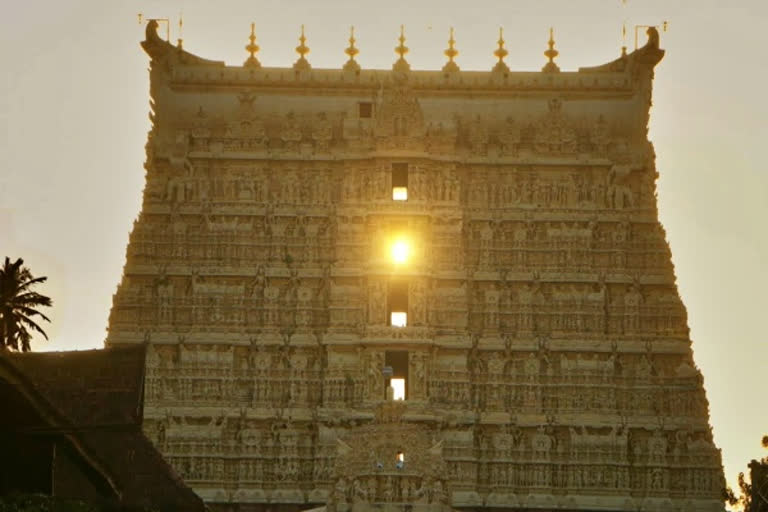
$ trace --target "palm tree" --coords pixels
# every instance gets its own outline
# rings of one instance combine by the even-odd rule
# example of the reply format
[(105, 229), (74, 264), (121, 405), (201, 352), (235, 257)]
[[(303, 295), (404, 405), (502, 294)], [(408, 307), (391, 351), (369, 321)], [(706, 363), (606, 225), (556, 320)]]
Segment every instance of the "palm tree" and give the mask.
[(34, 278), (28, 268), (23, 266), (23, 260), (19, 257), (14, 263), (7, 256), (0, 270), (0, 350), (8, 348), (25, 352), (30, 351), (31, 330), (38, 332), (48, 339), (47, 335), (43, 330), (32, 318), (40, 317), (46, 321), (51, 322), (49, 318), (35, 308), (52, 306), (52, 300), (48, 297), (30, 290), (33, 286), (46, 281), (47, 277)]

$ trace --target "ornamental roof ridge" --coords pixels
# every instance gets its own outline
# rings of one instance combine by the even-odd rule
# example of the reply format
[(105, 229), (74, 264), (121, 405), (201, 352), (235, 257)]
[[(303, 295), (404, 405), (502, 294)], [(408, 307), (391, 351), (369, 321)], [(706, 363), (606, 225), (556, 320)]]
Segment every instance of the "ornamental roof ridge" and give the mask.
[[(633, 67), (639, 66), (652, 69), (663, 58), (665, 51), (659, 48), (659, 31), (654, 27), (647, 28), (648, 41), (645, 45), (628, 54), (623, 52), (617, 59), (601, 65), (589, 67), (581, 67), (574, 71), (551, 73), (547, 66), (541, 71), (530, 70), (510, 71), (497, 67), (486, 71), (478, 70), (456, 70), (450, 74), (459, 78), (452, 78), (452, 84), (461, 83), (465, 86), (476, 85), (471, 82), (485, 75), (489, 80), (508, 79), (513, 76), (520, 77), (535, 75), (542, 77), (542, 80), (555, 80), (559, 77), (583, 73), (622, 73)], [(222, 71), (216, 78), (215, 74), (206, 73), (206, 81), (218, 78), (226, 80), (224, 70), (230, 71), (247, 70), (251, 76), (258, 74), (262, 78), (270, 77), (279, 81), (296, 74), (296, 67), (271, 67), (246, 65), (234, 66), (228, 65), (223, 61), (206, 59), (193, 54), (182, 48), (162, 39), (157, 33), (158, 25), (157, 20), (149, 20), (146, 27), (146, 36), (141, 45), (152, 61), (167, 60), (176, 66), (188, 68), (215, 68)], [(407, 48), (403, 45), (404, 35), (401, 28), (400, 43), (396, 50), (400, 56), (391, 70), (371, 68), (359, 70), (355, 80), (362, 85), (364, 79), (363, 75), (405, 72), (426, 77), (430, 75), (445, 76), (445, 70), (411, 70), (404, 58)], [(336, 73), (339, 81), (350, 81), (349, 74), (344, 72), (344, 68), (317, 68), (306, 66), (306, 72), (300, 74), (303, 81), (311, 81), (313, 76), (322, 76), (323, 81), (330, 82), (331, 74)], [(302, 43), (296, 50), (307, 50)], [(504, 45), (500, 36), (500, 48)], [(547, 55), (552, 63), (553, 56)], [(302, 53), (300, 61), (305, 57)]]

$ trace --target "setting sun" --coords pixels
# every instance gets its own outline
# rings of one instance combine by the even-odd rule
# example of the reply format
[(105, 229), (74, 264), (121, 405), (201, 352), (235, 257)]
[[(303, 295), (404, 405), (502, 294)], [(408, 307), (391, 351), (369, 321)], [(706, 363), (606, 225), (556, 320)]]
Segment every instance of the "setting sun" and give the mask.
[(395, 264), (401, 264), (406, 263), (409, 257), (410, 249), (408, 242), (403, 240), (398, 240), (393, 243), (391, 250), (391, 255), (392, 259)]

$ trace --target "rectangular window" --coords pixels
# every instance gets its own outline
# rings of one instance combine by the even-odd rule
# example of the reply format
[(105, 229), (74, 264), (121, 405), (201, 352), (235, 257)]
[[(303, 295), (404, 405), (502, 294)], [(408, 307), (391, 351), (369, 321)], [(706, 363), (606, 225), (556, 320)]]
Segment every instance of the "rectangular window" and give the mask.
[(401, 378), (392, 378), (390, 381), (390, 385), (393, 389), (393, 400), (405, 400), (405, 379)]
[(398, 201), (406, 201), (408, 198), (408, 163), (394, 163), (392, 166), (392, 173), (391, 177), (392, 187), (392, 199)]
[(407, 396), (408, 362), (408, 351), (385, 351), (385, 364), (392, 368), (392, 375), (387, 384), (388, 387), (392, 387), (394, 392), (393, 396), (395, 400), (405, 400)]
[(360, 102), (358, 105), (359, 118), (363, 118), (367, 119), (372, 117), (373, 106), (371, 102)]
[(391, 312), (390, 320), (391, 326), (396, 327), (405, 327), (407, 324), (407, 313), (398, 311)]
[(394, 280), (389, 283), (388, 292), (388, 302), (387, 300), (389, 325), (396, 327), (403, 327), (407, 326), (408, 298), (408, 282), (400, 280)]

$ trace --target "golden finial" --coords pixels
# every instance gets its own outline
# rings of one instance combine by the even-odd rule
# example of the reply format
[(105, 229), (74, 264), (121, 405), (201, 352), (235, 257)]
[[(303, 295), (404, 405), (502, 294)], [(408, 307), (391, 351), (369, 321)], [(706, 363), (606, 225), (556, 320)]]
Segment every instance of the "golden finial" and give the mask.
[(454, 60), (459, 53), (455, 48), (454, 29), (453, 27), (450, 28), (449, 47), (444, 51), (444, 55), (448, 57), (449, 61), (446, 63), (442, 69), (445, 72), (450, 72), (459, 71), (459, 67)]
[(627, 55), (627, 50), (626, 41), (627, 35), (626, 24), (626, 20), (625, 20), (622, 25), (622, 39), (621, 56), (624, 57)]
[(260, 50), (260, 46), (256, 44), (255, 27), (255, 23), (251, 22), (251, 31), (249, 37), (249, 44), (244, 47), (249, 54), (249, 56), (244, 63), (244, 66), (257, 68), (261, 67), (261, 65), (255, 54)]
[(305, 57), (310, 51), (309, 47), (305, 44), (307, 40), (305, 36), (304, 26), (302, 23), (301, 28), (301, 34), (299, 40), (301, 44), (294, 49), (301, 56), (294, 64), (294, 69), (307, 70), (311, 68), (309, 63)]
[(354, 26), (350, 26), (350, 36), (348, 40), (350, 44), (345, 50), (345, 54), (346, 54), (350, 57), (343, 67), (344, 71), (360, 71), (360, 66), (355, 60), (355, 56), (359, 54), (359, 50), (355, 46), (356, 40), (354, 36)]
[(395, 48), (395, 52), (399, 55), (399, 59), (398, 59), (393, 67), (393, 69), (400, 71), (405, 71), (410, 70), (410, 66), (407, 62), (404, 57), (408, 52), (409, 50), (404, 44), (406, 40), (404, 33), (404, 25), (401, 25), (400, 30), (400, 35), (398, 39), (400, 44)]
[(550, 31), (550, 35), (548, 43), (548, 49), (543, 54), (549, 59), (547, 63), (542, 69), (542, 71), (547, 72), (559, 72), (560, 70), (558, 66), (554, 62), (554, 58), (558, 56), (559, 52), (554, 48), (555, 45), (553, 28), (551, 26)]
[(182, 37), (183, 23), (183, 17), (181, 13), (180, 14), (179, 21), (178, 26), (179, 24), (179, 36), (177, 40), (177, 46), (179, 50), (183, 49), (183, 41)]
[(508, 55), (508, 51), (504, 48), (505, 42), (503, 36), (503, 27), (499, 27), (499, 38), (497, 42), (498, 48), (494, 52), (494, 56), (498, 57), (498, 61), (492, 70), (497, 71), (508, 72), (509, 68), (503, 59)]

